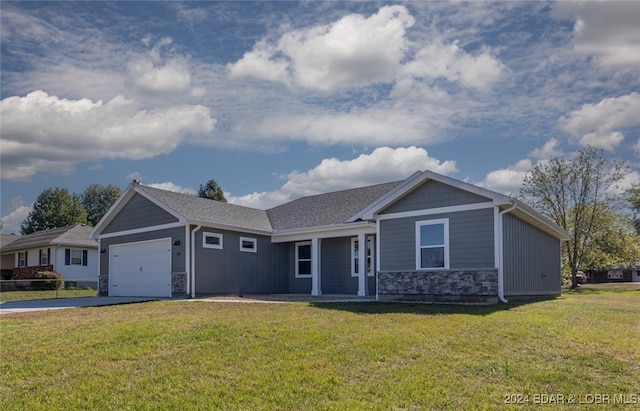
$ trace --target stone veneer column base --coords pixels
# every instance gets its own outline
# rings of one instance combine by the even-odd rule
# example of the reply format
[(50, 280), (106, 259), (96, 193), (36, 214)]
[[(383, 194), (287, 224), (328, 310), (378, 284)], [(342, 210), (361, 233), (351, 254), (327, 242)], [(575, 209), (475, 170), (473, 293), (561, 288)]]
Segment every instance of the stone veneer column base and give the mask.
[(101, 296), (106, 296), (108, 295), (108, 291), (109, 277), (104, 275), (100, 275), (98, 279), (98, 295)]
[(497, 303), (498, 284), (498, 269), (479, 269), (475, 270), (465, 269), (453, 270), (429, 271), (392, 271), (378, 272), (378, 292), (380, 300), (400, 300), (438, 302), (483, 303)]

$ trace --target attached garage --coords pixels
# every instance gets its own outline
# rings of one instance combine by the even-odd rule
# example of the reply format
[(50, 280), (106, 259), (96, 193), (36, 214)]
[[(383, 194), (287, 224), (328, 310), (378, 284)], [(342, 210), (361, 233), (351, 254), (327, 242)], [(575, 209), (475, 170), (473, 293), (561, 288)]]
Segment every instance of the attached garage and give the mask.
[(109, 295), (118, 296), (171, 297), (171, 275), (172, 241), (170, 237), (162, 239), (129, 243), (113, 245), (109, 246)]

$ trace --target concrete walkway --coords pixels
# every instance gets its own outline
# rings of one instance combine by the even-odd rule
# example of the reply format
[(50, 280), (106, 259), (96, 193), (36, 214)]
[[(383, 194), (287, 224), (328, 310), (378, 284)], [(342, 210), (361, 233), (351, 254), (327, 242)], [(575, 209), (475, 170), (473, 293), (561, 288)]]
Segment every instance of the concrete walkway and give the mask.
[(20, 301), (4, 302), (0, 303), (0, 314), (26, 312), (48, 310), (98, 306), (102, 306), (142, 302), (158, 300), (160, 298), (147, 297), (83, 297), (79, 298), (66, 298)]

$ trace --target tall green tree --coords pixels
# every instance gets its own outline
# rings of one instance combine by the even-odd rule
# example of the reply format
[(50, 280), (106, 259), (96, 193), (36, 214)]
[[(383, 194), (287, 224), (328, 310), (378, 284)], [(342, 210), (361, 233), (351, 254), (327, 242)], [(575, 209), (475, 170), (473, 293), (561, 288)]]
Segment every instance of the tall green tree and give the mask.
[(122, 194), (120, 188), (112, 185), (92, 184), (86, 188), (80, 196), (80, 201), (86, 212), (87, 216), (87, 222), (94, 227), (119, 197)]
[(577, 270), (587, 269), (587, 254), (592, 251), (592, 245), (599, 221), (615, 207), (615, 186), (622, 179), (625, 166), (622, 162), (606, 159), (602, 150), (590, 147), (579, 151), (570, 158), (559, 157), (537, 164), (527, 174), (520, 194), (523, 199), (543, 214), (547, 216), (571, 234), (571, 240), (564, 242), (563, 258), (571, 271), (572, 287), (577, 287)]
[(598, 219), (594, 224), (593, 234), (586, 249), (585, 254), (584, 265), (590, 269), (603, 270), (614, 267), (619, 268), (629, 268), (634, 267), (640, 259), (640, 235), (635, 232), (630, 214), (607, 211), (603, 211)]
[(198, 192), (198, 196), (201, 197), (223, 202), (227, 202), (222, 189), (213, 178), (205, 184), (201, 184)]
[(21, 225), (20, 230), (23, 235), (29, 234), (38, 231), (81, 223), (87, 224), (87, 215), (77, 195), (70, 195), (67, 189), (55, 188), (49, 188), (41, 193), (37, 198), (33, 206), (33, 209)]

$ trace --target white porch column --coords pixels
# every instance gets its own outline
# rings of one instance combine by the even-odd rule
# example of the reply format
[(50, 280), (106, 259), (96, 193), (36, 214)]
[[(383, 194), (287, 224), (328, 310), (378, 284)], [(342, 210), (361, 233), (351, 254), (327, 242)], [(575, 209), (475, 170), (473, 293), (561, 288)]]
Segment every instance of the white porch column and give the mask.
[(321, 296), (320, 275), (320, 247), (321, 241), (317, 238), (312, 238), (311, 245), (311, 269), (312, 283), (311, 296)]
[(366, 264), (367, 256), (367, 250), (366, 235), (362, 233), (358, 235), (358, 268), (359, 266), (358, 275), (358, 296), (366, 296), (367, 292), (366, 282), (367, 270)]

